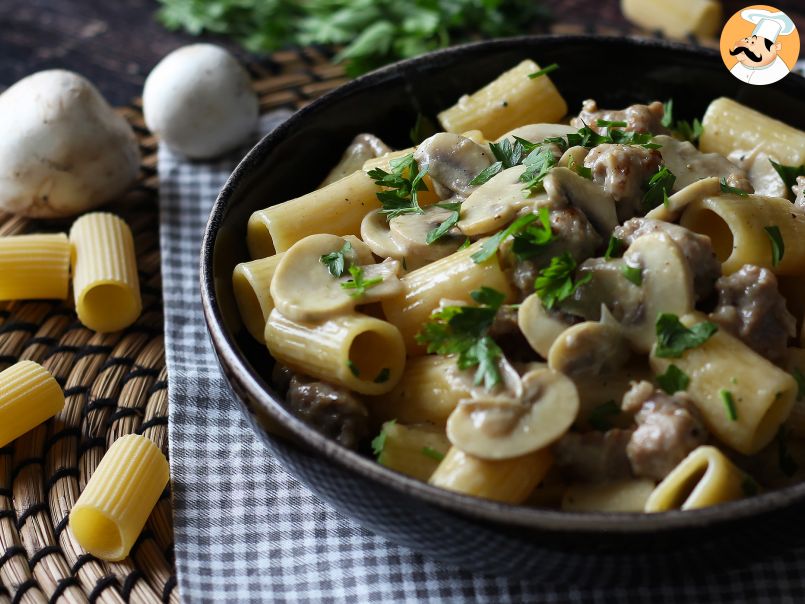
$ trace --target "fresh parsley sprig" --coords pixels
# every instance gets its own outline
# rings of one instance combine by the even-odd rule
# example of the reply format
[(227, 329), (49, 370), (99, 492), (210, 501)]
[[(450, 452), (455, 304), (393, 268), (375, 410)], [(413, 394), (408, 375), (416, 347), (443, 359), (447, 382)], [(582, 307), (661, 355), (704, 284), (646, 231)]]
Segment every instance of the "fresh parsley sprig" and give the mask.
[(805, 176), (805, 164), (798, 166), (790, 166), (781, 164), (769, 159), (771, 164), (783, 181), (787, 189), (793, 193), (792, 187), (796, 184), (796, 180), (798, 176)]
[(438, 226), (427, 233), (425, 241), (429, 245), (433, 244), (448, 233), (458, 222), (460, 218), (460, 214), (461, 202), (448, 202), (444, 203), (436, 204), (437, 207), (450, 210), (450, 215)]
[(749, 196), (747, 192), (737, 188), (728, 185), (726, 180), (723, 176), (720, 180), (720, 188), (721, 192), (731, 194), (737, 195), (743, 197)]
[(574, 146), (582, 146), (588, 148), (592, 148), (601, 144), (613, 144), (636, 145), (650, 149), (662, 148), (660, 144), (652, 142), (653, 135), (649, 133), (627, 131), (612, 127), (607, 127), (606, 135), (596, 132), (586, 124), (576, 132), (562, 136), (546, 138), (543, 142), (556, 144), (563, 152)]
[(690, 377), (686, 374), (674, 364), (670, 364), (665, 373), (656, 376), (657, 383), (664, 391), (671, 395), (678, 391), (685, 391), (690, 383)]
[(617, 237), (612, 234), (609, 239), (606, 251), (605, 252), (604, 257), (607, 262), (619, 256), (624, 248), (624, 241)]
[(673, 99), (670, 99), (663, 104), (664, 112), (661, 122), (663, 126), (675, 132), (684, 139), (689, 141), (695, 144), (699, 139), (703, 133), (703, 126), (700, 120), (696, 117), (692, 123), (685, 120), (681, 120), (675, 121), (673, 114)]
[(549, 170), (558, 163), (552, 151), (547, 147), (538, 147), (529, 153), (523, 162), (527, 169), (520, 175), (520, 181), (524, 183), (524, 191), (528, 196), (541, 189), (543, 181)]
[(679, 358), (686, 350), (698, 347), (705, 342), (718, 331), (718, 327), (710, 321), (704, 321), (689, 328), (685, 327), (679, 320), (678, 316), (670, 313), (660, 313), (656, 323), (656, 330), (657, 340), (654, 353), (659, 358)]
[(578, 164), (572, 154), (568, 159), (567, 168), (586, 179), (592, 180), (592, 169)]
[(518, 260), (524, 260), (532, 258), (541, 254), (544, 250), (545, 246), (554, 240), (554, 237), (550, 222), (550, 214), (547, 208), (543, 206), (538, 209), (539, 226), (531, 222), (518, 232), (513, 234), (512, 252)]
[(642, 269), (639, 267), (634, 267), (627, 264), (624, 264), (621, 270), (624, 277), (633, 284), (638, 287), (642, 285)]
[(528, 79), (534, 79), (551, 73), (559, 69), (559, 65), (557, 63), (553, 63), (543, 68), (528, 75)]
[(576, 262), (570, 253), (566, 252), (561, 255), (552, 258), (549, 265), (541, 270), (535, 280), (535, 290), (545, 308), (550, 310), (558, 303), (570, 297), (581, 286), (589, 282), (593, 277), (589, 273), (580, 279), (574, 281), (573, 275), (577, 266)]
[(380, 432), (371, 442), (371, 446), (376, 459), (380, 458), (384, 451), (389, 430), (393, 428), (396, 424), (396, 419), (393, 419), (384, 423)]
[(412, 152), (402, 157), (394, 159), (389, 162), (391, 173), (379, 168), (369, 170), (368, 175), (376, 184), (386, 189), (375, 194), (382, 205), (380, 212), (386, 215), (388, 220), (403, 214), (420, 214), (424, 213), (418, 202), (418, 192), (428, 190), (423, 180), (428, 170), (427, 166), (419, 169)]
[(344, 273), (349, 263), (347, 256), (352, 251), (352, 247), (349, 241), (346, 241), (340, 250), (324, 255), (320, 256), (320, 262), (326, 266), (332, 277), (337, 278), (341, 277)]
[(784, 257), (785, 249), (784, 241), (782, 235), (778, 226), (767, 226), (763, 228), (769, 239), (771, 247), (772, 266), (776, 267)]
[(349, 272), (353, 279), (341, 283), (341, 287), (345, 290), (348, 290), (349, 295), (356, 298), (361, 297), (366, 294), (366, 290), (377, 285), (383, 281), (382, 277), (365, 278), (363, 268), (358, 266), (349, 266)]
[(537, 220), (539, 217), (533, 214), (528, 214), (520, 217), (513, 221), (509, 226), (490, 237), (482, 244), (480, 249), (471, 256), (474, 263), (479, 264), (491, 258), (497, 251), (500, 245), (505, 239), (514, 234), (519, 232), (528, 225)]
[(667, 206), (668, 202), (668, 195), (671, 191), (677, 177), (665, 166), (662, 166), (650, 179), (648, 183), (648, 188), (642, 200), (643, 207), (646, 212), (650, 211), (662, 204)]

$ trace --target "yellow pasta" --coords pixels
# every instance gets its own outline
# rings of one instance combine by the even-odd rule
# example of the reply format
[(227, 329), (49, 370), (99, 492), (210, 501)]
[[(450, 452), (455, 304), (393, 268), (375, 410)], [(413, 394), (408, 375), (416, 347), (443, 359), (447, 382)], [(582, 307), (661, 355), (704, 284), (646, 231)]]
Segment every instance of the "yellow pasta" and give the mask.
[(270, 315), (265, 330), (265, 341), (272, 356), (280, 362), (299, 372), (341, 385), (362, 394), (382, 394), (391, 390), (399, 381), (405, 366), (405, 347), (399, 330), (386, 321), (358, 313), (342, 315), (320, 323), (301, 323), (290, 320), (274, 309)]
[(655, 487), (654, 481), (642, 479), (643, 480), (624, 480), (611, 483), (595, 484), (579, 483), (570, 485), (564, 493), (561, 503), (561, 509), (566, 511), (583, 512), (599, 511), (606, 512), (642, 512), (648, 499)]
[(659, 512), (677, 509), (687, 510), (701, 508), (741, 498), (747, 489), (749, 478), (715, 447), (709, 446), (700, 446), (689, 454), (652, 492), (645, 505), (645, 512)]
[(277, 266), (283, 254), (277, 254), (264, 258), (239, 264), (234, 268), (232, 281), (235, 297), (240, 315), (247, 329), (252, 336), (261, 343), (264, 343), (264, 335), (266, 322), (275, 305), (270, 294), (270, 283)]
[[(784, 199), (751, 195), (745, 196), (726, 195), (706, 198), (689, 204), (681, 218), (680, 225), (708, 236), (711, 240), (715, 252), (722, 264), (722, 271), (728, 275), (738, 270), (745, 264), (749, 263), (768, 268), (777, 275), (805, 275), (805, 213), (793, 211), (791, 202)], [(777, 265), (773, 265), (772, 248), (769, 236), (766, 230), (767, 226), (775, 226), (779, 229), (785, 248), (783, 257)]]
[(379, 452), (377, 460), (380, 464), (425, 482), (429, 479), (449, 449), (450, 444), (443, 430), (437, 429), (431, 426), (408, 426), (391, 421), (384, 424), (381, 434), (374, 442)]
[(247, 241), (250, 254), (253, 259), (264, 258), (285, 251), (298, 241), (309, 235), (320, 233), (360, 236), (360, 227), (363, 217), (370, 211), (381, 207), (376, 195), (380, 189), (364, 171), (360, 170), (331, 184), (300, 197), (254, 212), (248, 221)]
[(509, 459), (492, 461), (479, 459), (452, 447), (429, 480), (430, 484), (450, 490), (478, 497), (514, 504), (523, 502), (542, 480), (553, 462), (553, 457), (548, 449), (542, 449), (526, 455)]
[(473, 303), (470, 292), (483, 286), (491, 287), (505, 294), (508, 301), (512, 298), (512, 289), (495, 256), (480, 264), (474, 262), (471, 256), (479, 250), (484, 240), (481, 240), (466, 248), (411, 272), (401, 278), (404, 288), (403, 293), (396, 297), (383, 300), (382, 305), (388, 321), (397, 326), (403, 335), (409, 355), (424, 354), (424, 348), (416, 343), (415, 336), (443, 298), (462, 302)]
[(621, 0), (621, 8), (624, 15), (632, 22), (646, 29), (653, 31), (660, 31), (668, 37), (683, 38), (691, 34), (700, 37), (713, 37), (720, 30), (722, 15), (721, 4), (716, 0)]
[(115, 561), (124, 559), (129, 553), (165, 487), (169, 478), (168, 462), (159, 448), (148, 438), (134, 434), (121, 437), (115, 441), (106, 453), (85, 487), (70, 514), (69, 526), (78, 543), (88, 552), (101, 559)]
[(66, 234), (33, 234), (4, 237), (0, 237), (0, 300), (37, 299), (67, 299), (69, 289), (70, 244)]
[(64, 407), (64, 396), (61, 388), (49, 371), (33, 361), (20, 361), (0, 373), (0, 447), (5, 446), (15, 439), (58, 413)]
[(527, 76), (540, 70), (540, 66), (531, 60), (525, 60), (471, 95), (463, 95), (455, 105), (439, 114), (438, 118), (443, 128), (449, 132), (459, 133), (475, 129), (480, 130), (488, 140), (492, 140), (517, 127), (533, 123), (551, 123), (559, 121), (567, 112), (567, 105), (549, 77), (544, 75), (531, 79)]
[(129, 226), (117, 216), (107, 213), (90, 213), (79, 218), (72, 226), (70, 233), (72, 248), (73, 291), (78, 318), (88, 328), (101, 332), (114, 332), (130, 326), (140, 315), (142, 306), (133, 237)]
[[(771, 441), (790, 412), (797, 392), (797, 384), (792, 377), (759, 355), (723, 329), (720, 329), (705, 342), (684, 352), (680, 358), (659, 358), (652, 352), (650, 362), (655, 375), (664, 374), (672, 362), (690, 378), (687, 392), (700, 412), (707, 427), (717, 438), (737, 451), (749, 455), (756, 453)], [(706, 320), (703, 315), (696, 313), (683, 316), (680, 320), (687, 328)], [(728, 397), (732, 400), (734, 416), (729, 408)]]
[(736, 150), (749, 151), (758, 147), (777, 161), (784, 164), (798, 166), (805, 163), (805, 132), (799, 130), (725, 97), (721, 97), (711, 102), (703, 118), (703, 133), (700, 140), (700, 149), (704, 152), (715, 152), (725, 156)]

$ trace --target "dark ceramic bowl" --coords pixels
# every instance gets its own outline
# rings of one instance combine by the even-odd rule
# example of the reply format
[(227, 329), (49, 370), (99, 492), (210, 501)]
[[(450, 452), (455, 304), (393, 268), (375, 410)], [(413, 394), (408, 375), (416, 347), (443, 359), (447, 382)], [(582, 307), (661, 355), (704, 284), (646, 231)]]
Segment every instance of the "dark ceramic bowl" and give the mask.
[(730, 75), (715, 52), (659, 41), (589, 36), (545, 36), (492, 41), (451, 48), (384, 68), (344, 85), (301, 110), (257, 144), (234, 171), (216, 201), (206, 231), (201, 260), (201, 285), (205, 315), (221, 367), (257, 434), (293, 474), (334, 507), (374, 531), (443, 562), (478, 571), (573, 584), (667, 580), (736, 565), (804, 540), (801, 518), (805, 501), (805, 484), (700, 511), (655, 514), (569, 513), (506, 505), (456, 494), (424, 484), (388, 469), (319, 435), (287, 411), (268, 379), (273, 362), (264, 347), (257, 346), (232, 317), (234, 305), (230, 279), (234, 264), (248, 259), (245, 246), (246, 222), (252, 211), (308, 192), (320, 181), (355, 134), (372, 131), (393, 146), (409, 146), (408, 132), (418, 113), (432, 116), (527, 57), (546, 65), (557, 61), (561, 68), (551, 76), (574, 112), (585, 98), (595, 97), (602, 106), (619, 108), (635, 102), (674, 98), (676, 114), (689, 118), (702, 115), (709, 101), (723, 95), (805, 130), (805, 79), (791, 75), (773, 86), (758, 87), (742, 84)]

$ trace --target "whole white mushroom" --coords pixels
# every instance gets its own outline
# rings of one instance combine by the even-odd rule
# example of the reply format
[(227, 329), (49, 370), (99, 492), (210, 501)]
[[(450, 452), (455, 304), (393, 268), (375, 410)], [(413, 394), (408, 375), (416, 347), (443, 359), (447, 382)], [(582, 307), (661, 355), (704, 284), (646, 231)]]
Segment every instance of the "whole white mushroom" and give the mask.
[(91, 83), (78, 74), (61, 70), (50, 70), (33, 74), (19, 81), (0, 95), (0, 210), (31, 217), (46, 218), (71, 216), (96, 207), (122, 194), (134, 183), (139, 173), (140, 155), (136, 138), (126, 120), (115, 112)]
[(209, 44), (194, 44), (177, 49), (163, 58), (151, 72), (146, 80), (143, 95), (143, 106), (146, 125), (170, 148), (190, 158), (197, 159), (213, 158), (242, 144), (256, 129), (258, 117), (258, 101), (247, 72), (232, 55), (220, 47)]

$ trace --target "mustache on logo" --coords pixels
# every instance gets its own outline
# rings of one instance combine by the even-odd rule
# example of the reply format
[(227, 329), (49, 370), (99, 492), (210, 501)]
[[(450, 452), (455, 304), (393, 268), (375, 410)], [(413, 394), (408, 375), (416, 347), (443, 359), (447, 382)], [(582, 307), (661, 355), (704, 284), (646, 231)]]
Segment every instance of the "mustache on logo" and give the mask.
[(754, 53), (746, 47), (739, 46), (734, 49), (730, 51), (730, 55), (735, 56), (743, 52), (751, 61), (755, 62), (759, 62), (763, 59), (761, 56)]

